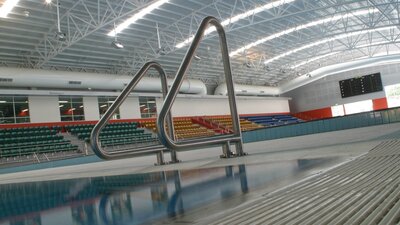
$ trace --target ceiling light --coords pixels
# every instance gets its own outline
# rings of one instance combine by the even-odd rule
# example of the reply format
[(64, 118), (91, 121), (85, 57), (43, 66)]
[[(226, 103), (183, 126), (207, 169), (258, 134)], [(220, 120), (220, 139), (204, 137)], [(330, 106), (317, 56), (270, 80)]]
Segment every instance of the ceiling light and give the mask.
[(200, 61), (201, 59), (201, 57), (199, 55), (195, 54), (194, 57), (194, 59)]
[[(237, 15), (227, 19), (221, 22), (221, 25), (225, 27), (226, 26), (230, 24), (234, 23), (240, 20), (254, 15), (263, 11), (278, 7), (285, 4), (295, 1), (296, 0), (279, 0), (277, 1), (271, 2), (262, 6), (261, 6)], [(176, 45), (175, 47), (179, 49), (187, 45), (193, 41), (194, 35), (191, 36), (191, 37)], [(215, 27), (210, 27), (204, 32), (204, 36), (205, 36), (215, 31), (216, 31)]]
[(103, 104), (105, 105), (101, 105), (100, 108), (107, 107), (107, 104)]
[(57, 33), (56, 31), (56, 36), (57, 40), (62, 41), (66, 41), (66, 34), (60, 31), (58, 31)]
[(9, 13), (15, 6), (19, 1), (20, 0), (6, 0), (3, 4), (1, 8), (0, 9), (0, 17), (2, 18), (6, 18)]
[(157, 36), (158, 46), (158, 50), (156, 52), (157, 54), (162, 55), (166, 55), (166, 52), (165, 47), (164, 49), (161, 45), (161, 42), (159, 30), (158, 23), (156, 23), (156, 30)]
[(45, 0), (46, 3), (49, 4), (53, 1), (51, 0)]
[(29, 109), (26, 109), (22, 110), (22, 112), (26, 112), (30, 110)]
[(6, 103), (8, 101), (1, 100), (0, 103)]
[(63, 100), (61, 100), (57, 102), (61, 103), (68, 103), (68, 101)]
[(379, 10), (374, 8), (375, 9), (371, 9), (361, 10), (353, 12), (337, 15), (330, 17), (314, 21), (291, 28), (281, 31), (260, 39), (245, 46), (235, 50), (230, 53), (230, 57), (235, 56), (245, 51), (246, 50), (266, 42), (274, 39), (291, 33), (297, 31), (314, 26), (336, 21), (341, 19), (345, 19), (356, 16), (365, 15), (367, 14), (379, 12)]
[[(299, 63), (295, 65), (291, 66), (291, 69), (294, 69), (309, 63), (323, 58), (327, 57), (344, 52), (345, 51), (337, 51), (333, 52), (318, 56), (307, 60)], [(369, 44), (361, 45), (353, 47), (357, 49), (368, 47), (379, 45), (388, 44), (393, 43), (393, 41), (382, 41), (378, 42), (373, 42)], [(376, 56), (375, 54), (374, 56)]]
[(60, 19), (59, 4), (58, 0), (57, 0), (56, 4), (57, 8), (56, 7), (57, 11), (57, 29), (56, 36), (57, 40), (61, 41), (63, 41), (61, 42), (66, 41), (66, 34), (61, 31), (60, 24)]
[(60, 108), (64, 107), (64, 105), (59, 105), (59, 109)]
[(311, 43), (289, 51), (274, 57), (265, 61), (264, 63), (267, 64), (279, 59), (287, 56), (302, 50), (319, 45), (332, 41), (340, 39), (363, 34), (372, 32), (379, 31), (387, 30), (396, 28), (396, 26), (387, 26), (389, 27), (385, 27), (370, 29), (358, 31), (347, 33), (342, 34)]
[(130, 25), (141, 19), (146, 15), (150, 13), (157, 8), (164, 4), (168, 2), (170, 0), (159, 0), (154, 3), (144, 8), (134, 15), (126, 20), (122, 23), (117, 26), (114, 30), (110, 31), (107, 35), (110, 36), (114, 36), (118, 33), (125, 29)]
[(113, 41), (111, 42), (111, 46), (115, 48), (116, 49), (123, 49), (124, 47), (122, 43), (117, 40), (117, 36), (115, 24), (114, 22), (114, 29), (115, 37)]
[(122, 43), (116, 40), (114, 40), (113, 42), (112, 40), (111, 46), (117, 49), (123, 49), (124, 47)]

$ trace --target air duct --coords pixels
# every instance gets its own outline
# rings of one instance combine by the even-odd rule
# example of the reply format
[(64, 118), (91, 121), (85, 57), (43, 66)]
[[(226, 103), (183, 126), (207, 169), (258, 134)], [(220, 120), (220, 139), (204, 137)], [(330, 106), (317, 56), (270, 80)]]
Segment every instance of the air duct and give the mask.
[[(280, 94), (280, 92), (279, 88), (275, 87), (259, 86), (247, 85), (235, 84), (234, 86), (236, 95), (251, 96), (275, 96)], [(221, 83), (215, 90), (214, 94), (217, 95), (227, 95), (227, 87), (225, 83)]]
[[(0, 82), (0, 87), (6, 87), (31, 88), (80, 89), (114, 90), (122, 90), (131, 80), (133, 76), (102, 74), (61, 71), (41, 70), (18, 68), (12, 68), (2, 67), (0, 70), (0, 77), (5, 80), (10, 80), (13, 82)], [(183, 83), (179, 92), (186, 94), (192, 94), (207, 95), (207, 90), (205, 85), (201, 80), (187, 79)], [(154, 92), (159, 93), (161, 90), (161, 82), (159, 78), (149, 77), (144, 77), (138, 84), (135, 89), (135, 91), (142, 92)], [(168, 79), (168, 83), (172, 84), (173, 79)]]

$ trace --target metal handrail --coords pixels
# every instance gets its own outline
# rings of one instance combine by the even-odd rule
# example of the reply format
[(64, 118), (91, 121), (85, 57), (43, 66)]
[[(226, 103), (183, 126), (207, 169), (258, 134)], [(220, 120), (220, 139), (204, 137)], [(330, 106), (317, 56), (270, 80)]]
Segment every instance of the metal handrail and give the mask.
[[(216, 144), (222, 144), (224, 151), (224, 157), (230, 157), (232, 154), (230, 150), (230, 142), (234, 142), (236, 147), (236, 155), (240, 156), (244, 155), (243, 148), (239, 117), (237, 112), (237, 108), (234, 88), (226, 37), (223, 27), (217, 19), (213, 17), (206, 17), (201, 23), (185, 56), (179, 68), (176, 76), (168, 94), (165, 98), (164, 103), (157, 120), (158, 135), (161, 142), (163, 144), (170, 149), (181, 150), (192, 148), (208, 146)], [(177, 142), (168, 137), (165, 125), (165, 121), (169, 113), (181, 86), (184, 78), (206, 29), (207, 29), (209, 24), (215, 26), (219, 36), (219, 41), (221, 49), (228, 95), (230, 109), (233, 125), (233, 134), (224, 135)]]
[[(156, 62), (148, 62), (141, 68), (108, 109), (103, 116), (94, 127), (91, 132), (90, 141), (92, 149), (97, 156), (103, 159), (113, 159), (124, 158), (132, 156), (137, 156), (149, 154), (154, 153), (159, 153), (158, 158), (159, 163), (163, 165), (163, 151), (168, 150), (168, 149), (161, 145), (154, 145), (148, 146), (132, 149), (125, 149), (121, 151), (111, 152), (107, 152), (101, 147), (99, 139), (100, 131), (104, 128), (106, 124), (112, 117), (115, 112), (125, 100), (133, 89), (144, 76), (151, 67), (157, 70), (160, 76), (161, 80), (161, 84), (163, 97), (167, 96), (168, 88), (166, 74), (161, 65)], [(167, 125), (169, 129), (169, 136), (174, 137), (173, 121), (172, 118), (171, 113), (168, 113)], [(176, 161), (176, 154), (174, 150), (170, 150), (171, 154), (172, 161)]]

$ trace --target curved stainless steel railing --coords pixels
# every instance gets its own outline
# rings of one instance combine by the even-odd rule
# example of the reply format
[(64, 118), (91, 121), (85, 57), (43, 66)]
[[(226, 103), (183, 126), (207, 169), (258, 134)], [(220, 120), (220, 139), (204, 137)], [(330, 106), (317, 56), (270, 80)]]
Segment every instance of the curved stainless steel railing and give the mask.
[[(171, 149), (178, 150), (182, 150), (219, 144), (223, 145), (225, 157), (229, 157), (233, 154), (230, 151), (230, 144), (231, 142), (235, 143), (236, 149), (236, 155), (240, 156), (244, 155), (240, 125), (240, 120), (238, 115), (233, 81), (225, 32), (219, 21), (213, 17), (206, 17), (202, 22), (195, 35), (193, 41), (188, 50), (180, 66), (170, 90), (165, 98), (164, 103), (157, 120), (158, 135), (162, 144)], [(233, 134), (203, 138), (199, 138), (191, 140), (176, 142), (169, 137), (168, 137), (165, 125), (165, 122), (184, 79), (187, 71), (203, 36), (209, 24), (215, 26), (218, 32), (224, 68), (226, 82), (227, 86), (229, 103), (233, 126)]]
[[(99, 157), (103, 159), (112, 159), (123, 158), (133, 156), (148, 155), (146, 154), (158, 153), (157, 157), (160, 164), (163, 164), (163, 151), (168, 150), (168, 149), (161, 145), (153, 145), (131, 149), (124, 149), (120, 151), (108, 152), (103, 149), (100, 144), (99, 138), (100, 132), (105, 126), (115, 112), (125, 100), (134, 88), (138, 83), (144, 76), (151, 67), (157, 70), (159, 74), (161, 79), (162, 93), (164, 97), (167, 95), (168, 90), (166, 74), (161, 65), (155, 62), (148, 62), (140, 69), (130, 82), (123, 90), (103, 116), (94, 127), (91, 133), (90, 140), (91, 146), (95, 154)], [(168, 113), (167, 125), (169, 129), (169, 133), (170, 137), (174, 138), (174, 134), (173, 123), (171, 113)], [(170, 149), (171, 153), (172, 162), (177, 161), (176, 156), (176, 152)]]

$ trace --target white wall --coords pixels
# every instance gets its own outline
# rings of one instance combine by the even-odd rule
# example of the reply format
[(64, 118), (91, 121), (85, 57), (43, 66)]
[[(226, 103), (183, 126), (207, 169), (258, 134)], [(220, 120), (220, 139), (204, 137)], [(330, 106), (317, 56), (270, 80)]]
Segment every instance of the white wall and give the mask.
[[(219, 96), (204, 96), (200, 98), (196, 97), (177, 98), (172, 108), (173, 116), (192, 116), (215, 115), (225, 115), (230, 114), (229, 104), (227, 97)], [(238, 114), (250, 114), (273, 113), (285, 113), (289, 112), (289, 108), (288, 99), (284, 98), (272, 98), (268, 97), (264, 98), (260, 97), (237, 97)], [(158, 113), (161, 109), (162, 103), (162, 99), (158, 98), (156, 101)]]
[(32, 123), (49, 122), (60, 122), (60, 114), (59, 107), (58, 96), (29, 96), (29, 104), (30, 120)]
[[(226, 115), (230, 114), (228, 99), (226, 96), (197, 96), (183, 95), (177, 97), (172, 109), (173, 116), (193, 116), (216, 115)], [(289, 99), (285, 97), (247, 97), (239, 96), (237, 98), (238, 114), (253, 114), (276, 113), (289, 113)], [(33, 95), (29, 97), (29, 103), (31, 122), (60, 122), (60, 117), (58, 96), (39, 96)], [(139, 100), (139, 96), (129, 96), (120, 108), (121, 119), (133, 119), (140, 118)], [(83, 100), (85, 116), (85, 120), (99, 120), (98, 100), (97, 96), (83, 96)], [(156, 98), (157, 112), (161, 110), (163, 102), (162, 97), (152, 95)]]
[(85, 120), (99, 120), (100, 116), (99, 114), (98, 103), (98, 97), (86, 96), (84, 96), (83, 99), (84, 110)]
[(128, 97), (123, 103), (120, 107), (119, 110), (121, 118), (122, 119), (128, 119), (141, 118), (141, 116), (139, 106), (139, 101), (138, 97)]
[(326, 77), (301, 87), (284, 94), (284, 96), (290, 97), (293, 99), (290, 103), (290, 108), (292, 113), (299, 112), (328, 107), (338, 104), (338, 105), (371, 99), (383, 98), (386, 96), (384, 91), (350, 97), (346, 98), (342, 98), (340, 92), (339, 81), (346, 79), (380, 72), (383, 86), (400, 83), (400, 64), (390, 64), (388, 65), (383, 65), (371, 67), (340, 73)]

